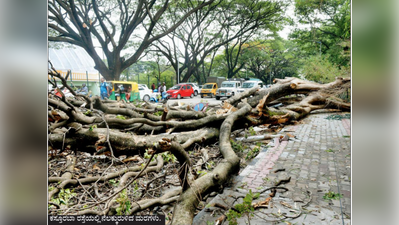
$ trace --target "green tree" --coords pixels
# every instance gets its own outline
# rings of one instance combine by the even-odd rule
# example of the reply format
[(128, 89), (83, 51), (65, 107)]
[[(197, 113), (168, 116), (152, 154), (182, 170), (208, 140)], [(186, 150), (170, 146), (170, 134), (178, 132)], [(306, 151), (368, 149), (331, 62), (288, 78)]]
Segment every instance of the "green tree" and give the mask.
[(290, 38), (294, 39), (307, 55), (328, 54), (328, 58), (331, 62), (339, 67), (344, 66), (348, 66), (350, 63), (350, 26), (351, 22), (350, 5), (350, 0), (295, 0), (295, 11), (300, 23), (308, 25), (308, 28), (304, 29), (297, 29), (290, 34)]
[[(94, 59), (95, 67), (107, 80), (119, 80), (121, 73), (131, 65), (138, 61), (150, 44), (162, 38), (173, 31), (182, 24), (186, 18), (201, 8), (211, 4), (216, 0), (200, 1), (192, 1), (192, 7), (186, 13), (179, 13), (177, 18), (167, 27), (160, 27), (160, 21), (167, 18), (163, 15), (172, 4), (184, 4), (188, 1), (174, 1), (164, 0), (162, 1), (150, 0), (61, 0), (48, 0), (48, 6), (49, 14), (48, 18), (49, 36), (48, 38), (50, 42), (64, 42), (79, 46), (85, 49), (88, 54)], [(107, 61), (103, 61), (96, 51), (96, 43), (99, 43)]]
[[(141, 76), (142, 74), (146, 74), (152, 71), (153, 66), (153, 62), (149, 61), (139, 61), (134, 64), (130, 66), (122, 72), (120, 76), (120, 80), (133, 81), (137, 82), (137, 75)], [(139, 79), (142, 80), (141, 78)]]
[[(200, 77), (210, 75), (214, 57), (217, 51), (223, 47), (228, 50), (234, 50), (235, 43), (243, 43), (250, 38), (261, 31), (276, 31), (284, 20), (283, 14), (286, 4), (281, 1), (274, 2), (257, 0), (253, 1), (233, 0), (223, 0), (215, 7), (212, 5), (205, 7), (189, 16), (182, 26), (177, 29), (168, 36), (171, 41), (160, 40), (154, 47), (164, 55), (179, 74), (181, 81), (186, 81), (193, 76), (199, 81), (203, 81), (207, 77)], [(228, 68), (235, 71), (234, 60), (232, 60)], [(178, 12), (186, 12), (188, 7), (181, 7)], [(205, 64), (208, 60), (210, 66), (206, 68)], [(171, 12), (171, 18), (177, 13)]]
[(231, 54), (230, 58), (235, 57), (236, 65), (234, 69), (235, 73), (234, 77), (254, 77), (260, 79), (266, 83), (270, 83), (275, 78), (283, 78), (286, 76), (297, 76), (297, 70), (299, 63), (299, 59), (296, 44), (277, 37), (269, 40), (259, 40), (253, 41), (237, 46), (231, 51), (226, 51), (222, 54), (215, 57), (215, 62), (213, 68), (217, 75), (218, 76), (224, 76), (228, 74), (229, 66), (227, 60), (226, 54)]
[(248, 63), (248, 67), (251, 72), (255, 75), (255, 77), (260, 79), (264, 82), (268, 84), (272, 83), (274, 78), (283, 78), (287, 76), (297, 76), (297, 70), (299, 61), (297, 56), (296, 47), (290, 42), (284, 40), (280, 38), (270, 40), (253, 42), (248, 46), (248, 50), (246, 54), (244, 54), (243, 59)]
[(305, 60), (304, 64), (301, 70), (301, 72), (306, 79), (317, 82), (324, 83), (328, 83), (334, 81), (336, 77), (346, 77), (350, 75), (350, 71), (347, 67), (343, 67), (339, 68), (329, 61), (328, 55), (324, 55), (322, 56), (311, 56)]

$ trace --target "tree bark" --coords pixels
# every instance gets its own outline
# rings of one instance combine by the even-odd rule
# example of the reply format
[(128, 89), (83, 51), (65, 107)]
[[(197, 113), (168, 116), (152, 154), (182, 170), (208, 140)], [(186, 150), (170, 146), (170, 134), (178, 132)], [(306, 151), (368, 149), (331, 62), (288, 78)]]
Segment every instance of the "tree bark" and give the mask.
[[(275, 85), (267, 89), (253, 88), (228, 99), (218, 106), (207, 106), (213, 109), (206, 112), (196, 112), (190, 106), (178, 107), (170, 105), (165, 105), (161, 108), (150, 103), (143, 103), (142, 108), (129, 103), (102, 100), (97, 97), (86, 99), (82, 101), (78, 99), (73, 100), (49, 94), (48, 105), (49, 132), (48, 137), (48, 145), (53, 149), (62, 151), (66, 148), (76, 151), (88, 152), (94, 154), (100, 154), (111, 150), (115, 157), (124, 156), (143, 155), (147, 151), (153, 150), (158, 153), (169, 151), (178, 159), (180, 166), (177, 172), (182, 188), (172, 193), (162, 193), (160, 198), (139, 200), (140, 206), (134, 205), (131, 213), (139, 211), (156, 204), (166, 204), (177, 201), (172, 220), (172, 224), (191, 224), (198, 204), (204, 196), (223, 187), (230, 178), (238, 171), (240, 159), (233, 150), (230, 143), (231, 132), (236, 129), (259, 125), (277, 126), (295, 121), (305, 117), (314, 110), (329, 109), (344, 111), (350, 111), (351, 104), (339, 98), (337, 94), (350, 87), (350, 79), (337, 78), (334, 82), (327, 84), (320, 84), (295, 78), (275, 79)], [(139, 167), (104, 173), (101, 178), (97, 176), (90, 178), (73, 179), (70, 172), (74, 170), (72, 163), (61, 177), (49, 177), (49, 184), (53, 185), (57, 182), (61, 182), (54, 190), (49, 193), (50, 197), (67, 185), (86, 185), (98, 180), (103, 181), (123, 176), (119, 181), (123, 184), (128, 182), (129, 176), (139, 174), (144, 171), (138, 172)], [(192, 168), (203, 164), (193, 161), (194, 157), (186, 152), (217, 141), (220, 152), (223, 158), (212, 171), (194, 180), (190, 173)], [(108, 213), (112, 203), (100, 211), (92, 209), (78, 209), (76, 214), (97, 214)], [(152, 165), (144, 172), (157, 171), (164, 167), (158, 159), (157, 166)], [(274, 138), (269, 134), (264, 134), (261, 139)], [(72, 158), (68, 158), (68, 163), (74, 162)], [(118, 185), (118, 191), (125, 187)], [(252, 138), (247, 138), (240, 141), (248, 141)], [(161, 111), (163, 116), (158, 116)]]
[[(156, 142), (165, 138), (175, 141), (180, 144), (184, 144), (193, 137), (198, 137), (200, 138), (199, 142), (203, 142), (205, 143), (215, 141), (219, 134), (219, 130), (215, 128), (205, 128), (194, 131), (182, 132), (175, 134), (153, 135), (140, 135), (130, 134), (112, 130), (109, 131), (109, 140), (112, 146), (115, 156), (124, 155), (130, 155), (143, 154), (146, 148), (152, 148), (154, 142)], [(100, 128), (90, 129), (82, 128), (75, 132), (67, 133), (65, 138), (63, 133), (54, 133), (49, 135), (49, 145), (55, 148), (60, 148), (68, 145), (72, 148), (76, 148), (82, 151), (87, 151), (92, 153), (96, 152), (95, 146), (107, 146), (103, 138), (107, 133), (107, 128)]]
[(234, 174), (238, 172), (240, 160), (233, 150), (230, 144), (230, 139), (231, 129), (234, 123), (239, 117), (243, 116), (251, 110), (251, 106), (247, 104), (244, 107), (228, 116), (223, 123), (220, 130), (219, 143), (220, 150), (224, 158), (224, 160), (211, 172), (199, 178), (192, 183), (190, 188), (182, 194), (177, 203), (172, 222), (172, 224), (191, 224), (193, 220), (195, 209), (202, 197), (219, 187), (224, 185), (229, 178)]

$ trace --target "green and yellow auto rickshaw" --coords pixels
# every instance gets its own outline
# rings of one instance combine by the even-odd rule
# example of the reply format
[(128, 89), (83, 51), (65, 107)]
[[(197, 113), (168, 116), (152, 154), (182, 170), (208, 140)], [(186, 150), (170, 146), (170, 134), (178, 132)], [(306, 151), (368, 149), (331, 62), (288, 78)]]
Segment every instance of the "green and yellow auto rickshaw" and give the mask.
[(136, 100), (140, 100), (140, 94), (138, 89), (138, 85), (136, 82), (122, 81), (111, 81), (110, 83), (112, 86), (112, 91), (109, 98), (111, 100), (123, 100), (131, 102)]

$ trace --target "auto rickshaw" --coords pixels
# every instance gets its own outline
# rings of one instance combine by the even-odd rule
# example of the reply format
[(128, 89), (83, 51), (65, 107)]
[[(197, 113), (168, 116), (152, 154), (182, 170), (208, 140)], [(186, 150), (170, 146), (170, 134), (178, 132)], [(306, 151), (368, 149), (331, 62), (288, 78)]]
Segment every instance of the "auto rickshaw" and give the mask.
[(136, 82), (122, 81), (111, 81), (110, 83), (112, 86), (112, 91), (109, 98), (111, 100), (119, 100), (123, 99), (123, 100), (131, 102), (135, 100), (140, 100), (140, 94), (138, 89), (138, 85)]

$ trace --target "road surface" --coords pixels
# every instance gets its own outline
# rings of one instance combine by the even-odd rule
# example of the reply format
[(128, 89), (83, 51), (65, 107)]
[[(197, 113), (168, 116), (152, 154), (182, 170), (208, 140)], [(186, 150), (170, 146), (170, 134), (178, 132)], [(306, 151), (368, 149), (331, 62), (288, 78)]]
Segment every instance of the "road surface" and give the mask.
[(221, 100), (217, 100), (214, 98), (207, 97), (201, 98), (200, 95), (196, 95), (198, 96), (194, 96), (193, 98), (187, 97), (179, 99), (170, 99), (168, 100), (168, 104), (170, 104), (174, 102), (180, 101), (182, 103), (193, 105), (194, 105), (201, 102), (204, 103), (208, 103), (212, 105), (214, 105), (222, 103), (222, 100), (224, 100), (227, 98), (222, 98)]

